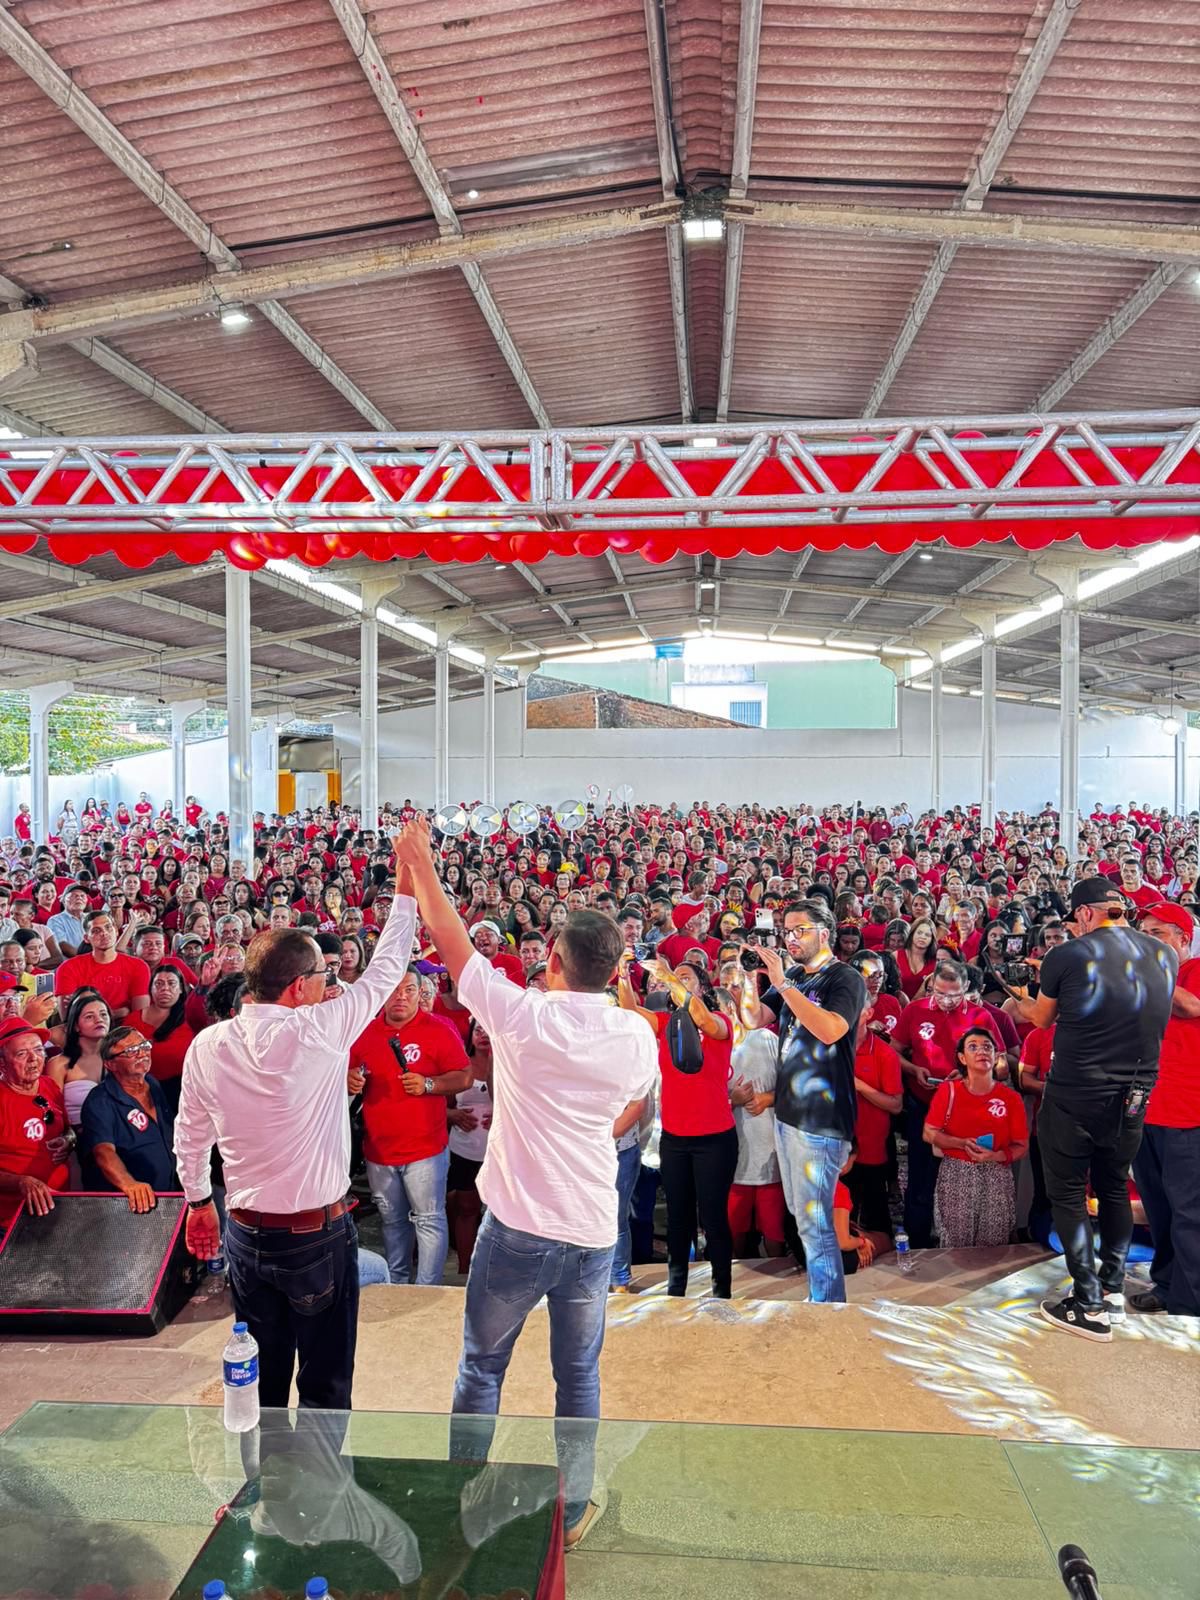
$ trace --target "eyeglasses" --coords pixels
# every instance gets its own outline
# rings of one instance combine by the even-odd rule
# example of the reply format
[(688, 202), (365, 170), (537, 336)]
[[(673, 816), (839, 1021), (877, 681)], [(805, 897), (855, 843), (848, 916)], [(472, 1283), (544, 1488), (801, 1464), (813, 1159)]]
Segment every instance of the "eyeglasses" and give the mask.
[(107, 1058), (109, 1062), (136, 1057), (152, 1053), (152, 1044), (147, 1041), (142, 1043), (130, 1046), (124, 1049), (112, 1051)]

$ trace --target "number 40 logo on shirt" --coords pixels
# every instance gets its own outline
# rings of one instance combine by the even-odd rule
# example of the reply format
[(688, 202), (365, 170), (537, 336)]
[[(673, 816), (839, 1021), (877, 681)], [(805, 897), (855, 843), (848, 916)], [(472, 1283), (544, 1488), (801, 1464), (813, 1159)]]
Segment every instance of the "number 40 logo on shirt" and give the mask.
[(413, 1043), (404, 1045), (403, 1052), (406, 1063), (411, 1066), (420, 1061), (422, 1052), (419, 1044)]

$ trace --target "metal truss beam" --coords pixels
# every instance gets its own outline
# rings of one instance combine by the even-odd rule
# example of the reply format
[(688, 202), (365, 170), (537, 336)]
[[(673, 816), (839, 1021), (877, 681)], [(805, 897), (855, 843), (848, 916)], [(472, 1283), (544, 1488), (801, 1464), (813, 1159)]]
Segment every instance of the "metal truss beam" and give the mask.
[[(1079, 0), (1053, 0), (1017, 79), (969, 175), (960, 204), (962, 211), (977, 211), (982, 207), (1000, 164), (1018, 130), (1079, 5)], [(924, 322), (952, 266), (960, 244), (955, 241), (942, 242), (913, 301), (866, 406), (865, 415), (876, 416)]]
[[(441, 234), (461, 239), (463, 232), (461, 221), (398, 90), (393, 73), (373, 35), (358, 0), (328, 0), (365, 77), (433, 210)], [(463, 263), (461, 272), (539, 428), (549, 428), (550, 420), (507, 325), (477, 262)]]
[[(10, 14), (0, 9), (0, 48), (167, 219), (183, 232), (221, 273), (237, 277), (241, 269), (238, 257), (215, 231), (84, 93), (78, 85)], [(388, 420), (282, 306), (265, 296), (260, 297), (262, 315), (375, 427), (390, 428)], [(235, 287), (217, 298), (217, 305), (241, 299)], [(78, 330), (93, 335), (104, 330), (98, 327)], [(131, 375), (119, 370), (115, 375), (128, 383)], [(172, 398), (190, 404), (168, 390)]]
[[(732, 200), (744, 203), (749, 183), (763, 6), (763, 0), (742, 0), (740, 11), (739, 46), (735, 92), (733, 142), (729, 195)], [(724, 295), (716, 415), (718, 421), (727, 420), (731, 396), (744, 242), (744, 219), (726, 217)]]
[[(232, 524), (251, 538), (258, 532), (419, 532), (432, 541), (442, 534), (605, 533), (628, 517), (646, 533), (790, 526), (836, 531), (880, 524), (962, 525), (1007, 533), (1015, 522), (1134, 522), (1141, 517), (1194, 519), (1200, 511), (1200, 410), (1163, 412), (895, 419), (722, 428), (720, 482), (711, 482), (712, 450), (691, 448), (688, 428), (667, 428), (432, 435), (237, 436), (25, 441), (49, 459), (27, 464), (0, 461), (0, 529), (6, 532), (227, 533)], [(210, 485), (220, 482), (223, 498), (209, 498)], [(1083, 564), (1102, 565), (1113, 558), (1099, 554)]]

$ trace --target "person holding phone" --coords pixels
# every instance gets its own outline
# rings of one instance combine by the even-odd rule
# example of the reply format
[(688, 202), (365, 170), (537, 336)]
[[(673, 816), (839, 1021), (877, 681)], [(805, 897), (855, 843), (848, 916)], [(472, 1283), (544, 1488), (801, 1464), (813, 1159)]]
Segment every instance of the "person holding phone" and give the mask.
[(1008, 1245), (1016, 1227), (1014, 1164), (1028, 1152), (1028, 1129), (1024, 1105), (1018, 1093), (996, 1080), (997, 1046), (986, 1026), (969, 1027), (957, 1043), (956, 1063), (964, 1077), (946, 1079), (936, 1089), (925, 1121), (924, 1138), (943, 1159), (937, 1176), (935, 1210), (938, 1233), (943, 1249)]

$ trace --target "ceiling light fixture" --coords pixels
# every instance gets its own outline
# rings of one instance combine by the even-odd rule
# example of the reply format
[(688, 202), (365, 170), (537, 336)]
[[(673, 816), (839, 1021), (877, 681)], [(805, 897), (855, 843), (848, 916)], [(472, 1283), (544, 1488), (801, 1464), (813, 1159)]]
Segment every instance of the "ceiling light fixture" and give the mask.
[(929, 562), (933, 560), (933, 554), (926, 552), (918, 552), (918, 560), (925, 562)]
[(480, 193), (478, 189), (474, 188), (469, 188), (466, 193), (466, 199), (473, 201), (478, 199)]
[(241, 305), (227, 305), (222, 307), (220, 314), (220, 324), (227, 331), (240, 331), (249, 326), (251, 321), (250, 315)]
[(683, 220), (682, 227), (684, 240), (689, 243), (720, 241), (724, 233), (724, 222), (718, 217), (690, 217)]
[(716, 589), (716, 583), (712, 580), (702, 580), (699, 584), (700, 591), (711, 591)]
[(690, 444), (693, 449), (714, 449), (718, 447), (718, 439), (714, 436), (702, 436), (691, 439)]

